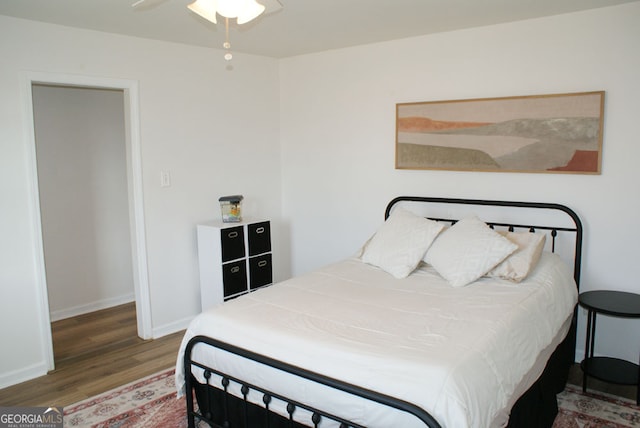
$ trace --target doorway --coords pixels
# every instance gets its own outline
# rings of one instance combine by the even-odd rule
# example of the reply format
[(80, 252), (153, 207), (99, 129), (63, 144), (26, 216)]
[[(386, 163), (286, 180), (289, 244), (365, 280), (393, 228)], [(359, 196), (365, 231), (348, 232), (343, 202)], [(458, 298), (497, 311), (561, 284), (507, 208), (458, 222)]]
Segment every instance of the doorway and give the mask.
[[(32, 88), (39, 197), (48, 299), (52, 327), (62, 324), (55, 321), (66, 320), (134, 301), (134, 293), (128, 212), (126, 156), (124, 116), (124, 90), (112, 89), (33, 84)], [(53, 328), (54, 361), (56, 365), (60, 360), (59, 345), (65, 344)], [(91, 337), (75, 337), (72, 341), (91, 343)], [(133, 319), (134, 337), (136, 323)]]
[[(27, 89), (31, 119), (34, 226), (41, 250), (38, 262), (39, 298), (42, 311), (42, 344), (50, 371), (55, 367), (50, 321), (134, 300), (135, 304), (138, 336), (143, 339), (152, 338), (144, 233), (144, 217), (142, 203), (142, 180), (139, 135), (137, 82), (131, 81), (45, 74), (30, 74), (27, 78)], [(103, 128), (91, 136), (92, 123), (83, 127), (85, 135), (68, 136), (62, 131), (64, 143), (45, 154), (37, 145), (42, 132), (37, 116), (42, 116), (41, 94), (61, 94), (62, 98), (74, 98), (65, 108), (62, 103), (54, 103), (55, 116), (66, 110), (71, 111), (70, 117), (80, 118), (88, 107), (74, 95), (87, 98), (109, 99), (119, 105), (119, 122), (115, 126), (121, 133), (119, 140), (122, 146), (113, 151), (104, 142), (93, 147), (88, 141), (111, 133)], [(40, 170), (41, 163), (45, 158), (57, 160), (47, 166), (51, 171)], [(52, 218), (62, 222), (63, 227), (47, 228)], [(79, 281), (73, 275), (85, 278), (80, 289), (72, 287)], [(67, 140), (77, 139), (73, 147)], [(107, 192), (120, 196), (106, 197)], [(77, 206), (75, 199), (84, 201)], [(52, 205), (55, 215), (50, 217)], [(61, 290), (61, 295), (53, 295)]]

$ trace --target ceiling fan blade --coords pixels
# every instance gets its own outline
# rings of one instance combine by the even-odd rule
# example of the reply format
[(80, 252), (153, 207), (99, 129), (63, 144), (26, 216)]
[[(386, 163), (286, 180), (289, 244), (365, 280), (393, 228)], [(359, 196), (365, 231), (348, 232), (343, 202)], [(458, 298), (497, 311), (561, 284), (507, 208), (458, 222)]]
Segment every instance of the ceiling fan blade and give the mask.
[(169, 0), (136, 0), (132, 3), (131, 8), (136, 8), (140, 10), (145, 9), (150, 9), (160, 5)]

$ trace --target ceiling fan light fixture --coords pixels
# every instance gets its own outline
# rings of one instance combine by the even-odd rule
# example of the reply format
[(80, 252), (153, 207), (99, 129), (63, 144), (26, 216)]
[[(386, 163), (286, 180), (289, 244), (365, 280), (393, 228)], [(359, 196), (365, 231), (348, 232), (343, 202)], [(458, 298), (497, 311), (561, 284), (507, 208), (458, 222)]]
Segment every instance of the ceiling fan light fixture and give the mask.
[(235, 18), (239, 25), (246, 23), (254, 19), (264, 12), (266, 7), (255, 0), (196, 0), (187, 6), (190, 10), (213, 23), (217, 25), (217, 16), (218, 14), (225, 18), (225, 41), (223, 45), (225, 50), (224, 59), (230, 61), (233, 57), (229, 40), (229, 19)]
[[(240, 6), (241, 3), (241, 8), (235, 13), (237, 18), (237, 23), (240, 25), (248, 22), (256, 18), (260, 15), (265, 11), (265, 6), (259, 3), (255, 0), (245, 0), (241, 2), (234, 2), (233, 4)], [(228, 2), (233, 0), (218, 0), (221, 2)]]
[(187, 6), (190, 10), (204, 18), (216, 24), (217, 24), (216, 14), (217, 12), (217, 0), (197, 0)]
[(217, 24), (216, 13), (226, 18), (236, 18), (239, 25), (250, 21), (254, 19), (264, 12), (265, 6), (259, 3), (255, 0), (197, 0), (187, 6), (189, 9), (206, 19)]

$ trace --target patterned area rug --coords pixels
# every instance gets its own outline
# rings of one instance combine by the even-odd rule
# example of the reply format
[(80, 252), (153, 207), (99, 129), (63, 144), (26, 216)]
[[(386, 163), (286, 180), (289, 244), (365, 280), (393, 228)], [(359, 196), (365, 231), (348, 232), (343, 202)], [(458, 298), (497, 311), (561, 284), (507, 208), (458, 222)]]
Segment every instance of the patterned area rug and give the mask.
[(555, 420), (553, 428), (609, 428), (640, 427), (640, 409), (634, 401), (601, 393), (594, 393), (588, 392), (583, 394), (581, 388), (568, 384), (564, 391), (558, 397), (559, 413)]
[[(167, 370), (65, 408), (64, 413), (64, 427), (120, 428), (149, 428), (153, 427), (182, 428), (187, 426), (186, 420), (184, 399), (177, 399), (174, 384), (174, 370)], [(560, 411), (552, 428), (615, 428), (640, 427), (640, 409), (633, 401), (603, 394), (583, 393), (579, 387), (569, 385), (558, 397)]]
[(64, 408), (64, 427), (116, 428), (151, 427), (183, 428), (187, 426), (185, 403), (183, 398), (177, 400), (174, 379), (174, 369), (147, 377), (124, 386)]

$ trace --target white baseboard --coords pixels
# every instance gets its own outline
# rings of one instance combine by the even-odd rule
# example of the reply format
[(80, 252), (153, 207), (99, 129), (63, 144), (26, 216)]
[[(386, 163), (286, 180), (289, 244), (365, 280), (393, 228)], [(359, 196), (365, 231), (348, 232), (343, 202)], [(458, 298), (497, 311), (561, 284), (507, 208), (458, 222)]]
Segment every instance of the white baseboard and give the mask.
[(156, 339), (180, 331), (185, 330), (193, 319), (196, 317), (194, 316), (190, 317), (179, 320), (173, 322), (153, 329), (153, 338)]
[(50, 312), (50, 317), (52, 322), (100, 310), (135, 301), (135, 297), (133, 293), (101, 300), (73, 307), (58, 310)]
[(47, 364), (44, 362), (39, 363), (10, 372), (0, 374), (0, 389), (15, 385), (47, 374), (48, 370)]

